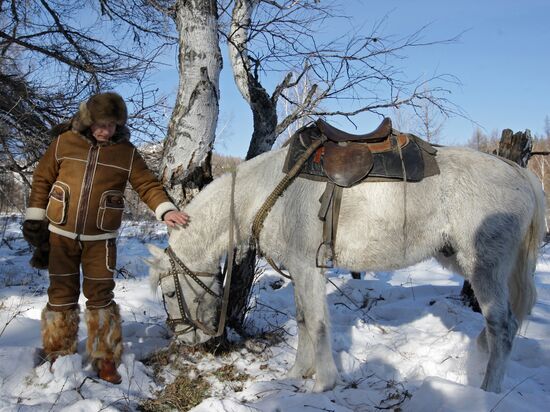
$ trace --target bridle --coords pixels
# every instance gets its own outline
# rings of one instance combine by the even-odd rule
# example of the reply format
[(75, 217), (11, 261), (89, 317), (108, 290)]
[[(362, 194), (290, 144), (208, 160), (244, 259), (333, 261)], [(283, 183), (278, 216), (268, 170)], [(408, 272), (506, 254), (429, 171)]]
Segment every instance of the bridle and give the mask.
[[(214, 276), (216, 275), (204, 272), (192, 272), (178, 257), (169, 245), (164, 251), (168, 256), (171, 266), (170, 270), (159, 278), (159, 282), (166, 277), (172, 277), (174, 281), (175, 291), (181, 318), (172, 318), (167, 308), (164, 294), (162, 295), (164, 308), (168, 316), (167, 323), (169, 327), (176, 336), (190, 332), (194, 328), (200, 329), (209, 335), (216, 336), (217, 331), (211, 329), (207, 326), (191, 315), (191, 312), (183, 297), (180, 280), (178, 275), (181, 274), (189, 278), (204, 290), (204, 292), (220, 300), (221, 296), (217, 294), (202, 281), (198, 276)], [(186, 326), (177, 332), (176, 328), (179, 325)]]
[[(203, 282), (200, 277), (208, 276), (211, 277), (217, 275), (205, 272), (194, 272), (187, 267), (182, 260), (178, 257), (169, 245), (165, 250), (170, 262), (170, 270), (159, 277), (159, 284), (165, 277), (172, 277), (174, 281), (175, 291), (176, 296), (180, 313), (180, 318), (171, 318), (169, 311), (167, 309), (164, 294), (162, 294), (163, 304), (168, 317), (167, 324), (174, 334), (176, 336), (188, 333), (194, 329), (199, 329), (208, 335), (213, 337), (222, 336), (225, 326), (233, 266), (236, 251), (234, 245), (234, 222), (235, 218), (234, 203), (234, 195), (236, 174), (233, 170), (232, 175), (230, 210), (230, 217), (229, 238), (227, 252), (227, 260), (223, 274), (224, 280), (223, 285), (223, 296), (216, 293)], [(212, 329), (195, 318), (192, 317), (190, 310), (184, 299), (179, 278), (179, 274), (188, 277), (204, 290), (204, 292), (218, 299), (222, 298), (222, 304), (219, 321), (217, 329)], [(176, 331), (177, 325), (184, 325), (183, 329)]]

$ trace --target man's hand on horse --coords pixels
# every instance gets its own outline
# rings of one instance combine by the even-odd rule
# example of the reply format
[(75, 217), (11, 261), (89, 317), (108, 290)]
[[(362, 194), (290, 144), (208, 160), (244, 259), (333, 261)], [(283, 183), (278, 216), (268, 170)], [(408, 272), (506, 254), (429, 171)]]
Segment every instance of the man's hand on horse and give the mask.
[(188, 223), (190, 219), (188, 214), (185, 213), (185, 212), (173, 210), (165, 213), (163, 217), (163, 221), (170, 227), (176, 227), (177, 225), (184, 226)]

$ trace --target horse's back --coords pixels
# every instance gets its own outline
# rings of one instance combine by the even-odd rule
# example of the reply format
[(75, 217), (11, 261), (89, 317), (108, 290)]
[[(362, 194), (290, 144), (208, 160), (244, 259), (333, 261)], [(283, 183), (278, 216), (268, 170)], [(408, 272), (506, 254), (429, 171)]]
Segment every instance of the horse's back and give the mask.
[[(339, 264), (350, 268), (389, 269), (407, 266), (438, 254), (441, 250), (454, 242), (457, 248), (472, 249), (481, 227), (498, 230), (498, 226), (514, 221), (520, 233), (526, 231), (535, 208), (536, 196), (527, 171), (498, 157), (466, 148), (438, 148), (437, 159), (441, 174), (426, 178), (419, 182), (405, 183), (401, 181), (383, 182), (366, 182), (344, 189), (338, 223), (336, 242), (336, 255)], [(297, 178), (277, 201), (265, 223), (263, 247), (272, 249), (271, 253), (284, 261), (289, 253), (315, 254), (322, 239), (322, 223), (317, 216), (320, 207), (319, 198), (325, 187), (324, 183)], [(273, 153), (270, 167), (278, 168), (285, 155), (284, 148), (279, 154)], [(274, 179), (273, 175), (264, 170), (262, 180)]]
[(415, 183), (393, 182), (367, 182), (344, 190), (336, 240), (337, 256), (342, 266), (355, 267), (363, 266), (374, 269), (391, 269), (407, 266), (439, 254), (441, 250), (455, 243), (456, 248), (468, 249), (468, 253), (474, 253), (472, 249), (483, 231), (493, 234), (503, 230), (503, 226), (509, 225), (508, 231), (515, 229), (521, 233), (526, 231), (534, 212), (536, 203), (533, 185), (529, 183), (529, 172), (500, 158), (465, 148), (440, 148), (438, 155), (440, 174)]

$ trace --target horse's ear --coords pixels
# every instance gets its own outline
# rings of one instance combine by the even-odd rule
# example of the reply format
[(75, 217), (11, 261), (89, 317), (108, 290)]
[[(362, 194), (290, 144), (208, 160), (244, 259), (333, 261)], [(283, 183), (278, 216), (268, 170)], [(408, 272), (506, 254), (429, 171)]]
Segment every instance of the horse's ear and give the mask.
[(152, 256), (157, 259), (162, 259), (164, 255), (164, 250), (158, 247), (153, 244), (147, 244), (147, 247)]
[(157, 264), (158, 262), (157, 260), (149, 259), (145, 258), (141, 256), (139, 256), (139, 260), (140, 258), (142, 262), (143, 262), (148, 266), (152, 267), (155, 266), (156, 262)]

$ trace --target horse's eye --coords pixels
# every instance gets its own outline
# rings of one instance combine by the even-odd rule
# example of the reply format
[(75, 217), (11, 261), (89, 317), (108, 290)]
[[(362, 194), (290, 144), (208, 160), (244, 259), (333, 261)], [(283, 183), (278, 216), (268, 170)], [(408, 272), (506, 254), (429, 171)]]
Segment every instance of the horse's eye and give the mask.
[(173, 298), (175, 295), (175, 291), (169, 291), (171, 292), (166, 292), (165, 295), (167, 298)]

